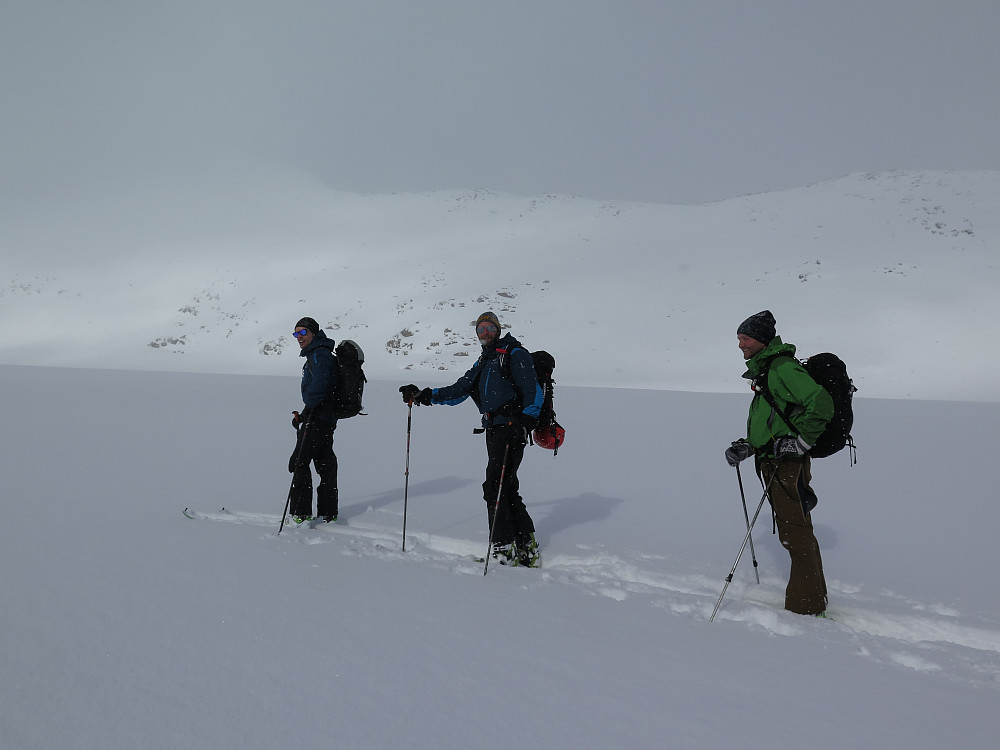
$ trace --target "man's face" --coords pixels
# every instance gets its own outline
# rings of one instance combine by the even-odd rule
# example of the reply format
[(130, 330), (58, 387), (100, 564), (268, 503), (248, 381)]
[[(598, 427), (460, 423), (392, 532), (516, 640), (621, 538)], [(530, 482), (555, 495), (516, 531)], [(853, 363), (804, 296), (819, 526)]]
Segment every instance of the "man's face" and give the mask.
[(495, 342), (498, 335), (498, 328), (491, 323), (483, 322), (478, 325), (476, 329), (477, 336), (482, 346), (488, 346)]
[(738, 345), (743, 354), (745, 360), (748, 360), (764, 349), (766, 345), (759, 341), (751, 337), (744, 334), (737, 334)]
[(315, 335), (308, 329), (303, 327), (299, 327), (294, 330), (294, 335), (299, 343), (300, 349), (303, 349), (313, 341)]

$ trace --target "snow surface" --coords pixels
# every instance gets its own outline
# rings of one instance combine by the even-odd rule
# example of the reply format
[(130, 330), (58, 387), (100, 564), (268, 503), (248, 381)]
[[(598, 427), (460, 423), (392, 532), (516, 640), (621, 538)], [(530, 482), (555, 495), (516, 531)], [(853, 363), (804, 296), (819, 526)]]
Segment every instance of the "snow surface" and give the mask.
[[(483, 568), (469, 557), (486, 549), (487, 532), (480, 486), (486, 456), (472, 406), (413, 409), (406, 549), (401, 551), (407, 411), (391, 381), (369, 383), (367, 416), (342, 422), (337, 431), (343, 513), (335, 529), (277, 528), (289, 479), (284, 467), (293, 443), (288, 411), (297, 406), (297, 378), (1, 366), (4, 417), (0, 542), (2, 565), (0, 746), (14, 750), (61, 748), (499, 748), (521, 743), (551, 748), (982, 748), (992, 746), (1000, 729), (1000, 619), (995, 578), (997, 511), (992, 450), (1000, 409), (996, 404), (858, 399), (856, 467), (842, 453), (813, 465), (820, 504), (814, 514), (829, 579), (832, 621), (796, 616), (781, 610), (788, 561), (763, 513), (754, 533), (761, 585), (745, 555), (714, 624), (708, 620), (745, 533), (737, 479), (721, 457), (724, 448), (742, 429), (748, 396), (559, 386), (557, 406), (570, 435), (559, 456), (531, 447), (522, 468), (522, 484), (544, 553), (544, 569)], [(183, 507), (269, 515), (259, 524), (185, 519)], [(751, 513), (760, 496), (751, 468), (742, 472)], [(288, 351), (282, 359), (295, 372), (299, 361)]]
[[(209, 185), (178, 195), (30, 210), (4, 224), (0, 391), (3, 395), (0, 653), (0, 747), (15, 750), (153, 748), (601, 748), (992, 748), (1000, 726), (1000, 638), (994, 537), (999, 522), (992, 451), (1000, 412), (994, 386), (998, 354), (985, 328), (997, 319), (997, 173), (896, 173), (854, 176), (797, 190), (697, 207), (597, 203), (563, 196), (519, 198), (480, 191), (386, 196), (344, 195), (296, 179)], [(829, 580), (831, 621), (796, 616), (781, 610), (788, 563), (764, 512), (753, 530), (761, 584), (745, 554), (714, 624), (708, 620), (746, 532), (738, 484), (721, 453), (744, 429), (748, 401), (734, 327), (764, 306), (776, 312), (780, 333), (806, 353), (828, 349), (843, 354), (862, 389), (855, 402), (859, 464), (842, 454), (814, 463), (817, 531)], [(516, 336), (557, 356), (557, 410), (570, 435), (559, 456), (531, 447), (521, 470), (522, 487), (543, 549), (543, 570), (483, 568), (470, 557), (485, 550), (488, 536), (480, 487), (486, 456), (472, 405), (413, 409), (405, 552), (402, 548), (407, 411), (396, 388), (453, 381), (473, 361), (472, 319), (494, 306)], [(302, 314), (317, 316), (335, 338), (355, 338), (368, 352), (367, 416), (344, 421), (337, 430), (342, 516), (335, 528), (276, 528), (287, 494), (300, 361), (288, 333)], [(751, 514), (761, 497), (751, 468), (741, 472)], [(187, 520), (184, 509), (235, 511), (216, 520)]]

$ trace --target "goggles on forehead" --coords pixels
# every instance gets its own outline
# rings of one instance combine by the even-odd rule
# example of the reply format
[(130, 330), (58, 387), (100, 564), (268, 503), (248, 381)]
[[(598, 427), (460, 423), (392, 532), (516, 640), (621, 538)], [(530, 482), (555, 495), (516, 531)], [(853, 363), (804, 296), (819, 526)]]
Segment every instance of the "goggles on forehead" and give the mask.
[(477, 336), (481, 336), (485, 333), (496, 335), (498, 331), (497, 327), (493, 324), (488, 322), (484, 322), (479, 324), (476, 329)]

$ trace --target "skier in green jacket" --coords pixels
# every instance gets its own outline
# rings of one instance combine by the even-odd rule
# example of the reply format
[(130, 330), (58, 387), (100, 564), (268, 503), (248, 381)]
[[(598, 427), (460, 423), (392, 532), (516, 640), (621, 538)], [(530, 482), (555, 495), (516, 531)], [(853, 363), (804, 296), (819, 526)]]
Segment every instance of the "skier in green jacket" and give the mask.
[[(755, 456), (756, 471), (765, 487), (773, 512), (781, 544), (789, 551), (791, 566), (784, 607), (797, 614), (824, 615), (827, 604), (827, 591), (819, 546), (813, 531), (811, 512), (818, 502), (811, 486), (811, 462), (808, 452), (834, 415), (833, 401), (825, 389), (816, 383), (794, 357), (796, 347), (785, 343), (776, 335), (775, 320), (770, 311), (765, 310), (748, 318), (737, 329), (738, 344), (749, 367), (743, 377), (749, 379), (755, 394), (750, 406), (746, 438), (734, 442), (726, 452), (727, 463), (734, 467), (751, 455)], [(762, 392), (766, 388), (781, 414), (777, 413)], [(788, 414), (791, 424), (787, 424), (782, 414)]]

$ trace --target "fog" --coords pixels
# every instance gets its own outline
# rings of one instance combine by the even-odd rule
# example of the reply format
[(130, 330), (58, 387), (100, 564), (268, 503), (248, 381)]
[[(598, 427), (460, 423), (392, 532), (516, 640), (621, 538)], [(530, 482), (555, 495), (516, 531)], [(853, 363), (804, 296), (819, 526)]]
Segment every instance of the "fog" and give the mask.
[(510, 0), (502, 4), (453, 0), (354, 2), (234, 0), (43, 2), (5, 5), (0, 35), (3, 114), (0, 118), (0, 197), (12, 216), (38, 201), (169, 184), (199, 183), (259, 159), (306, 170), (332, 188), (360, 193), (483, 188), (521, 195), (567, 193), (602, 200), (702, 203), (749, 193), (789, 188), (858, 171), (901, 169), (999, 169), (1000, 49), (992, 38), (1000, 24), (1000, 6), (994, 2), (676, 2), (633, 0), (623, 3)]

